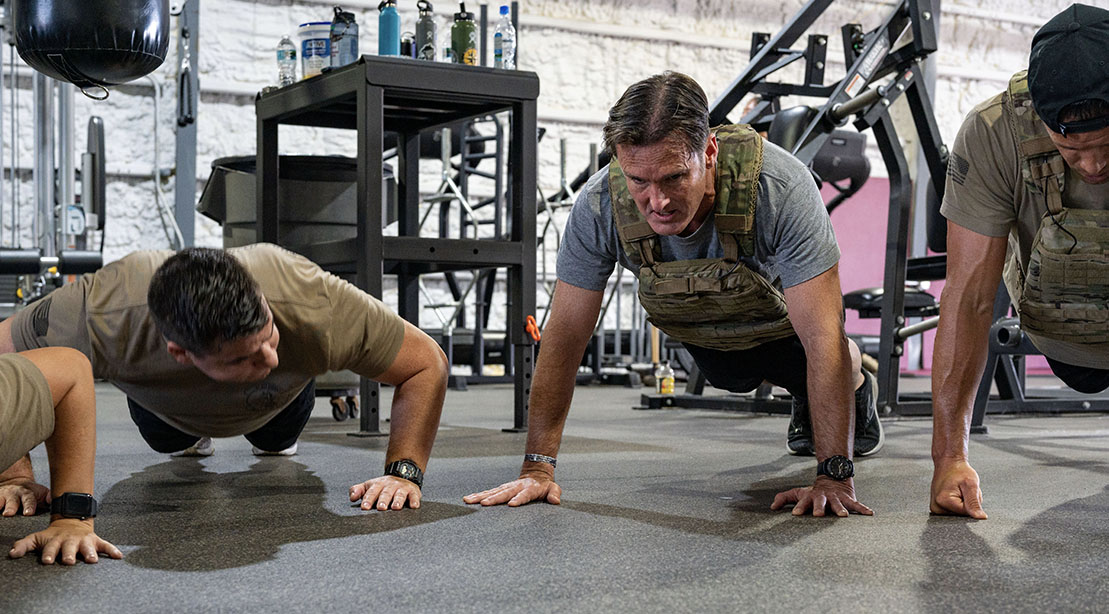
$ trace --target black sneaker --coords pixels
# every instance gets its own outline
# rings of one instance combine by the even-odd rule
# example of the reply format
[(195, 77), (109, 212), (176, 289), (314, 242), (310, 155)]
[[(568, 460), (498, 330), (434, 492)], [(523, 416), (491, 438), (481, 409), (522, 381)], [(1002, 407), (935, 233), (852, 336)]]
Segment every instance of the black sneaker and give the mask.
[(787, 452), (792, 455), (807, 456), (814, 456), (813, 434), (807, 399), (794, 396), (792, 402), (791, 417), (787, 433)]
[(855, 409), (856, 413), (854, 447), (854, 454), (858, 457), (863, 457), (875, 454), (881, 449), (884, 441), (884, 434), (880, 420), (878, 416), (876, 404), (877, 392), (877, 381), (874, 375), (863, 369), (864, 382), (860, 388), (855, 391)]

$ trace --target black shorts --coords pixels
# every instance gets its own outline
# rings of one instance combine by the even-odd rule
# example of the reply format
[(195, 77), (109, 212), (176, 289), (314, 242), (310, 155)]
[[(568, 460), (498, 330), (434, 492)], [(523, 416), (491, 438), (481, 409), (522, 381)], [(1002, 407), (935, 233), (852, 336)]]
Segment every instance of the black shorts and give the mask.
[(1090, 394), (1100, 392), (1109, 388), (1109, 370), (1077, 366), (1061, 362), (1045, 356), (1053, 373), (1069, 387), (1079, 392)]
[(756, 389), (764, 380), (789, 391), (791, 395), (807, 399), (807, 362), (804, 348), (799, 338), (795, 336), (765, 343), (750, 349), (725, 351), (705, 348), (688, 344), (683, 344), (690, 353), (711, 386), (733, 392), (746, 392)]
[[(243, 435), (256, 447), (267, 452), (277, 452), (291, 447), (298, 439), (312, 412), (315, 401), (315, 383), (313, 378), (304, 388), (285, 408), (268, 422), (254, 431)], [(128, 397), (127, 399), (131, 417), (144, 439), (153, 450), (163, 453), (170, 453), (183, 450), (197, 443), (199, 437), (184, 432), (170, 425)]]

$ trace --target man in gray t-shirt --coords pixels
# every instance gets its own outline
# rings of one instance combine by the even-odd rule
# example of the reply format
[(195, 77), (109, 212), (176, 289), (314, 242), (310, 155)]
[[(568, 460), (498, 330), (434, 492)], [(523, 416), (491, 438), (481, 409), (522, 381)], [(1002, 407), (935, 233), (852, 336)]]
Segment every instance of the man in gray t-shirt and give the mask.
[(653, 323), (683, 343), (711, 384), (734, 392), (751, 391), (765, 380), (786, 388), (795, 398), (787, 449), (793, 454), (815, 454), (820, 462), (814, 486), (778, 493), (773, 509), (794, 503), (793, 514), (825, 515), (826, 507), (838, 516), (872, 512), (854, 497), (852, 455), (871, 455), (882, 446), (882, 433), (874, 405), (874, 378), (861, 370), (858, 348), (845, 337), (837, 266), (839, 252), (829, 219), (811, 175), (801, 163), (740, 125), (709, 130), (707, 99), (699, 86), (687, 76), (668, 71), (632, 85), (614, 106), (605, 127), (605, 145), (615, 155), (612, 164), (590, 179), (573, 208), (558, 256), (558, 280), (535, 374), (529, 409), (527, 452), (519, 479), (464, 498), (467, 503), (519, 505), (536, 499), (558, 504), (562, 490), (553, 480), (556, 456), (580, 360), (598, 317), (606, 282), (617, 262), (639, 276), (642, 302)]

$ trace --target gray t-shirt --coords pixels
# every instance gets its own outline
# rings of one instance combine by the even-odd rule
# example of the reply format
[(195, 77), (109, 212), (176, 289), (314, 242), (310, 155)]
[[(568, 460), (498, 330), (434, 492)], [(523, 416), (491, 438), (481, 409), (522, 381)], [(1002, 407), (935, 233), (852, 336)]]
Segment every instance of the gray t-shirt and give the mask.
[[(786, 288), (805, 282), (828, 270), (838, 262), (840, 254), (829, 217), (812, 176), (808, 169), (787, 152), (765, 141), (755, 218), (756, 241), (754, 258), (742, 258), (747, 266), (770, 281)], [(603, 290), (616, 262), (633, 272), (638, 272), (621, 248), (613, 217), (607, 165), (589, 179), (573, 206), (558, 254), (557, 274), (559, 281), (588, 290)], [(659, 236), (662, 260), (667, 261), (723, 257), (723, 253), (712, 215), (690, 237)]]

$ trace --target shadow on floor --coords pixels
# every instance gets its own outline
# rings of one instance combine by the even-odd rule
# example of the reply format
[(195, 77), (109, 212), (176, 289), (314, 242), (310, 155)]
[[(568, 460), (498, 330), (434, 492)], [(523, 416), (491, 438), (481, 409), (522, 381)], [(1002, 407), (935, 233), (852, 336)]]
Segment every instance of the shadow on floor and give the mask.
[(982, 534), (988, 534), (992, 520), (978, 521), (960, 517), (931, 516), (919, 540), (928, 565), (928, 579), (921, 584), (919, 591), (925, 611), (956, 611), (971, 603), (989, 603), (992, 611), (1043, 611), (1065, 606), (1069, 595), (1082, 595), (1082, 603), (1104, 603), (1109, 597), (1109, 583), (1104, 582), (1104, 571), (1109, 564), (1109, 528), (1104, 519), (1105, 510), (1109, 508), (1109, 488), (1092, 496), (1074, 499), (1044, 511), (1027, 521), (1006, 539), (1014, 552), (994, 550)]
[(695, 480), (655, 486), (632, 494), (652, 501), (672, 500), (677, 496), (691, 496), (699, 498), (722, 498), (730, 501), (731, 517), (726, 520), (712, 520), (701, 517), (666, 513), (650, 510), (587, 502), (563, 501), (561, 506), (585, 513), (629, 520), (662, 528), (692, 534), (781, 546), (786, 546), (816, 534), (831, 526), (838, 518), (813, 518), (810, 513), (806, 518), (793, 518), (788, 508), (776, 511), (769, 509), (776, 494), (789, 489), (811, 484), (812, 472), (804, 471), (754, 482), (750, 487), (737, 493), (726, 485), (736, 483), (735, 476), (739, 474), (761, 474), (780, 469), (778, 462), (718, 474), (703, 484), (710, 485), (707, 489), (697, 489), (690, 486)]
[[(463, 506), (426, 502), (419, 509), (400, 512), (364, 512), (352, 506), (350, 516), (333, 513), (324, 507), (326, 493), (325, 484), (301, 463), (285, 458), (260, 458), (246, 471), (220, 473), (208, 472), (199, 460), (181, 458), (153, 465), (112, 486), (101, 499), (102, 515), (97, 519), (96, 530), (126, 551), (124, 562), (142, 568), (178, 571), (207, 571), (245, 566), (274, 558), (282, 546), (287, 544), (393, 531), (474, 513)], [(22, 536), (3, 530), (0, 543), (11, 543)]]

